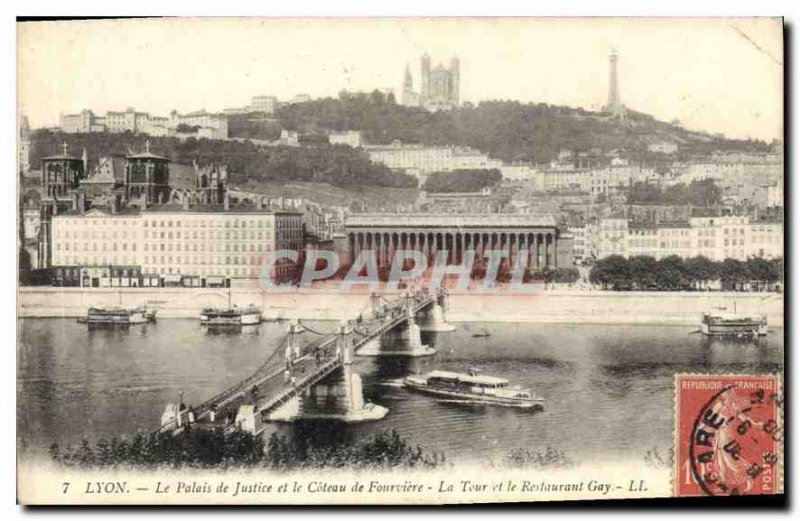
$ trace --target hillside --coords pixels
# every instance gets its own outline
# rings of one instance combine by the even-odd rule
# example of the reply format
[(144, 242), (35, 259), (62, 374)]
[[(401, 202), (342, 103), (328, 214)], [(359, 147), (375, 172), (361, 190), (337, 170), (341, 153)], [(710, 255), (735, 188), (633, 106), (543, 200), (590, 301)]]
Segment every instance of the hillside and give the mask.
[(383, 165), (372, 163), (364, 152), (345, 146), (328, 146), (299, 148), (285, 147), (259, 147), (250, 142), (230, 141), (188, 138), (184, 141), (169, 137), (149, 137), (144, 135), (100, 133), (78, 134), (53, 133), (46, 130), (36, 130), (31, 137), (31, 165), (38, 165), (42, 157), (58, 153), (62, 142), (68, 143), (70, 154), (79, 157), (85, 147), (90, 163), (97, 164), (98, 157), (112, 155), (124, 155), (132, 151), (144, 150), (146, 140), (150, 142), (150, 149), (174, 162), (190, 164), (194, 161), (201, 165), (210, 163), (227, 165), (234, 184), (242, 184), (248, 181), (260, 183), (278, 183), (301, 182), (325, 183), (342, 188), (357, 189), (367, 186), (397, 188), (416, 188), (417, 180), (410, 176), (392, 171)]
[(367, 143), (388, 144), (394, 140), (431, 145), (460, 145), (473, 147), (505, 162), (524, 161), (541, 163), (553, 160), (561, 149), (583, 150), (595, 147), (605, 150), (622, 149), (636, 159), (649, 160), (646, 145), (655, 141), (667, 139), (681, 143), (681, 157), (705, 156), (716, 150), (767, 151), (768, 144), (755, 141), (731, 140), (691, 131), (637, 112), (630, 112), (625, 120), (615, 120), (607, 114), (589, 112), (582, 109), (542, 104), (525, 104), (514, 101), (486, 101), (474, 106), (467, 105), (451, 111), (431, 113), (419, 108), (400, 106), (376, 91), (370, 95), (341, 95), (339, 99), (327, 98), (280, 107), (274, 116), (282, 127), (304, 133), (319, 134), (327, 130), (361, 130)]

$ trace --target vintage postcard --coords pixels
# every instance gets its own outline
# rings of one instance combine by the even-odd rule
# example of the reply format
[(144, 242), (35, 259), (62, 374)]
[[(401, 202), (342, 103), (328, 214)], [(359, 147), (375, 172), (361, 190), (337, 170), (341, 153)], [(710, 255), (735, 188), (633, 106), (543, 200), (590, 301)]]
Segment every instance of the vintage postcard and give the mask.
[(155, 18), (90, 20), (17, 20), (18, 84), (17, 500), (23, 505), (178, 504), (392, 505), (623, 500), (706, 497), (764, 495), (779, 501), (784, 492), (784, 38), (781, 18)]

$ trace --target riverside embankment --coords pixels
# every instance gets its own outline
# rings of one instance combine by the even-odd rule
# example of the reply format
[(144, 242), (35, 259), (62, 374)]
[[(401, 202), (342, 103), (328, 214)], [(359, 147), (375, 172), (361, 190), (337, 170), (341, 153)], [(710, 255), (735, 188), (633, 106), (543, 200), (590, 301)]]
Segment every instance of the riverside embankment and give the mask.
[[(769, 326), (783, 326), (784, 299), (782, 294), (768, 293), (688, 292), (626, 292), (550, 290), (526, 294), (498, 291), (487, 294), (453, 291), (450, 296), (448, 320), (456, 321), (628, 324), (677, 324), (696, 325), (704, 312), (724, 310), (732, 312), (767, 315)], [(228, 305), (228, 290), (204, 288), (196, 289), (174, 288), (79, 288), (24, 287), (18, 291), (18, 316), (22, 318), (35, 317), (76, 317), (84, 315), (89, 306), (134, 306), (147, 303), (158, 307), (158, 316), (165, 318), (196, 318), (203, 307)], [(342, 293), (329, 290), (297, 289), (286, 292), (263, 292), (258, 289), (234, 288), (230, 294), (231, 303), (238, 306), (253, 304), (261, 306), (265, 319), (291, 319), (341, 320), (354, 317), (369, 308), (369, 290)]]

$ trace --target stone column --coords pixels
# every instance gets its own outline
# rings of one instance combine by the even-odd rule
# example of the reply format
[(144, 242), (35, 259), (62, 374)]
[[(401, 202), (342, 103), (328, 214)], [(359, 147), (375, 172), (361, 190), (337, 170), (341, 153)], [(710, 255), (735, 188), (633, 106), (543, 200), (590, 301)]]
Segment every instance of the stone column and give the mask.
[(551, 234), (545, 234), (545, 266), (550, 269), (551, 266)]
[(541, 256), (542, 236), (540, 233), (536, 233), (534, 241), (535, 245), (535, 269), (540, 271), (541, 267)]

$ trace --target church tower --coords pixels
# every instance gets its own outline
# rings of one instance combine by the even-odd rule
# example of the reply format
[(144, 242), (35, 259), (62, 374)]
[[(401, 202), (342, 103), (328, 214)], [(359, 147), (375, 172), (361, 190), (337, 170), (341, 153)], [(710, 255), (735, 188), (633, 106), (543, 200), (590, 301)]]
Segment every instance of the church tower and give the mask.
[(421, 59), (421, 73), (420, 96), (420, 101), (423, 103), (429, 100), (430, 92), (430, 80), (431, 64), (430, 57), (426, 52)]
[(459, 57), (455, 56), (451, 58), (450, 66), (451, 86), (451, 100), (457, 107), (460, 103), (460, 62)]

